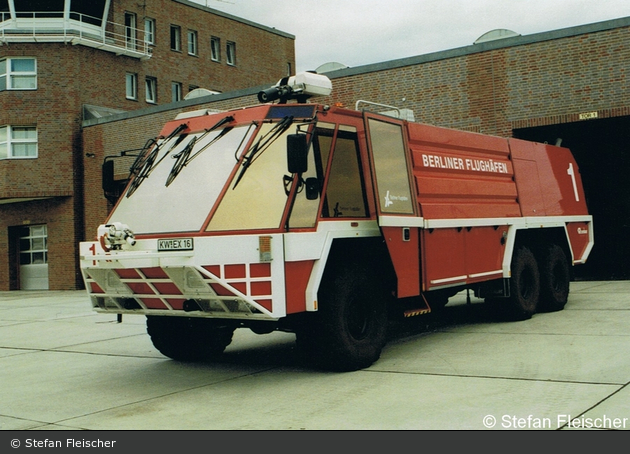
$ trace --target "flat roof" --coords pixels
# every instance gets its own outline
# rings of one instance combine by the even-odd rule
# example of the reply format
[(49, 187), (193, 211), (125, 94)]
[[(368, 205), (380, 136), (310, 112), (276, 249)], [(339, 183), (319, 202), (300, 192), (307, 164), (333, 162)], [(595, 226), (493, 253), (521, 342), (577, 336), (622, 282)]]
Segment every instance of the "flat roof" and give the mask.
[(295, 35), (281, 31), (275, 28), (267, 26), (236, 16), (196, 3), (186, 0), (172, 0), (175, 2), (191, 7), (203, 10), (222, 17), (257, 28), (291, 39), (295, 39)]
[(524, 45), (599, 32), (630, 26), (630, 17), (624, 17), (600, 22), (533, 34), (513, 36), (452, 49), (377, 63), (345, 68), (325, 73), (331, 79), (387, 70), (464, 56), (487, 51)]

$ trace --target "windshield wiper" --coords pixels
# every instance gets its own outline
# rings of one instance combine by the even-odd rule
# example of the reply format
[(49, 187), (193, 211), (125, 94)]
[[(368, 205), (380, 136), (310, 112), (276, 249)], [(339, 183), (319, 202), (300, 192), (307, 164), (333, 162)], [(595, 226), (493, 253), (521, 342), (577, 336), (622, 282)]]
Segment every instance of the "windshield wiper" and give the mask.
[(172, 157), (176, 160), (166, 181), (167, 188), (171, 184), (185, 166), (187, 165), (202, 152), (211, 146), (223, 137), (233, 129), (233, 127), (226, 127), (213, 139), (207, 144), (198, 150), (195, 154), (191, 156), (191, 153), (196, 143), (200, 141), (209, 134), (226, 124), (234, 121), (233, 116), (227, 116), (222, 119), (213, 126), (205, 131), (200, 137), (193, 137), (183, 150)]
[(245, 154), (242, 161), (242, 169), (237, 177), (232, 189), (235, 189), (243, 177), (246, 171), (251, 165), (269, 146), (289, 128), (293, 122), (293, 116), (286, 116), (269, 131), (263, 136), (258, 139), (258, 140)]
[[(153, 169), (165, 157), (163, 157), (156, 163), (155, 161), (163, 145), (167, 143), (174, 137), (187, 128), (187, 124), (182, 123), (176, 128), (159, 144), (156, 139), (150, 139), (147, 143), (134, 162), (130, 169), (130, 174), (129, 178), (135, 176), (132, 181), (126, 194), (126, 198), (130, 197), (141, 184), (149, 175)], [(179, 137), (175, 144), (173, 144), (165, 156), (178, 144), (186, 137), (185, 135)], [(147, 150), (154, 144), (153, 148), (147, 155)]]

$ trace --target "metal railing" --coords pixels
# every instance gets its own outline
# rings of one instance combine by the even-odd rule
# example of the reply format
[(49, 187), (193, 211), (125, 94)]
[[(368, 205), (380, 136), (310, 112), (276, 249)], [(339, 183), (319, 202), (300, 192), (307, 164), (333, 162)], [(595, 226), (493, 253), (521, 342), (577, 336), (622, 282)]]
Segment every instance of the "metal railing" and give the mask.
[(145, 32), (140, 29), (107, 21), (103, 23), (102, 19), (71, 11), (67, 12), (19, 12), (14, 16), (6, 12), (0, 13), (0, 42), (70, 42), (142, 59), (151, 58), (151, 45), (145, 39)]

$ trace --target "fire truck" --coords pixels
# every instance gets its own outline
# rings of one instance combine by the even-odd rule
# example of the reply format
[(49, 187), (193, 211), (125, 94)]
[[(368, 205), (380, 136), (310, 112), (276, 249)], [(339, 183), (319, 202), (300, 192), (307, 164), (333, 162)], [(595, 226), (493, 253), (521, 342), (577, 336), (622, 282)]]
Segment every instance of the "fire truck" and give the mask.
[[(205, 110), (183, 113), (165, 125), (157, 137), (149, 140), (132, 165), (128, 183), (105, 222), (98, 228), (95, 240), (80, 243), (80, 262), (85, 285), (95, 312), (144, 315), (153, 345), (164, 355), (178, 361), (202, 361), (215, 358), (230, 344), (236, 328), (247, 328), (260, 335), (278, 330), (296, 333), (297, 350), (316, 367), (338, 371), (363, 369), (377, 361), (386, 343), (388, 320), (397, 316), (411, 317), (442, 309), (452, 296), (466, 289), (510, 320), (526, 320), (536, 313), (562, 310), (567, 302), (573, 266), (585, 263), (594, 243), (593, 222), (588, 212), (578, 166), (568, 148), (432, 126), (405, 119), (406, 111), (368, 103), (354, 109), (314, 103), (309, 98), (331, 94), (332, 82), (322, 74), (300, 73), (258, 93), (259, 105), (222, 112)], [(104, 180), (111, 180), (112, 164), (104, 162)]]

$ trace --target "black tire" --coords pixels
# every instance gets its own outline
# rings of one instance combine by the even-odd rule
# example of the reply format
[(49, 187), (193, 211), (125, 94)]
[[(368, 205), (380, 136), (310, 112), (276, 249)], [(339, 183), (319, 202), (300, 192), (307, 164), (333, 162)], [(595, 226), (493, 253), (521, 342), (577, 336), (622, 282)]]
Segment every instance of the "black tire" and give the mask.
[(566, 255), (560, 246), (553, 244), (548, 247), (542, 256), (539, 264), (541, 283), (540, 305), (539, 310), (545, 312), (552, 312), (562, 310), (565, 306), (568, 299), (571, 276), (569, 264)]
[(215, 320), (196, 318), (161, 316), (147, 316), (147, 331), (156, 349), (169, 358), (180, 361), (191, 362), (208, 360), (218, 357), (231, 342), (235, 327), (220, 324)]
[(509, 319), (517, 321), (531, 318), (537, 311), (540, 295), (540, 277), (538, 264), (534, 255), (529, 248), (521, 246), (516, 249), (512, 260), (510, 286), (510, 297), (506, 306), (507, 313), (506, 314)]
[(387, 303), (390, 297), (381, 282), (371, 274), (369, 269), (366, 265), (355, 264), (355, 266), (344, 267), (324, 276), (324, 284), (319, 293), (319, 311), (297, 331), (297, 344), (302, 354), (306, 355), (309, 363), (323, 369), (342, 372), (358, 370), (368, 367), (378, 360), (386, 342), (387, 330)]

